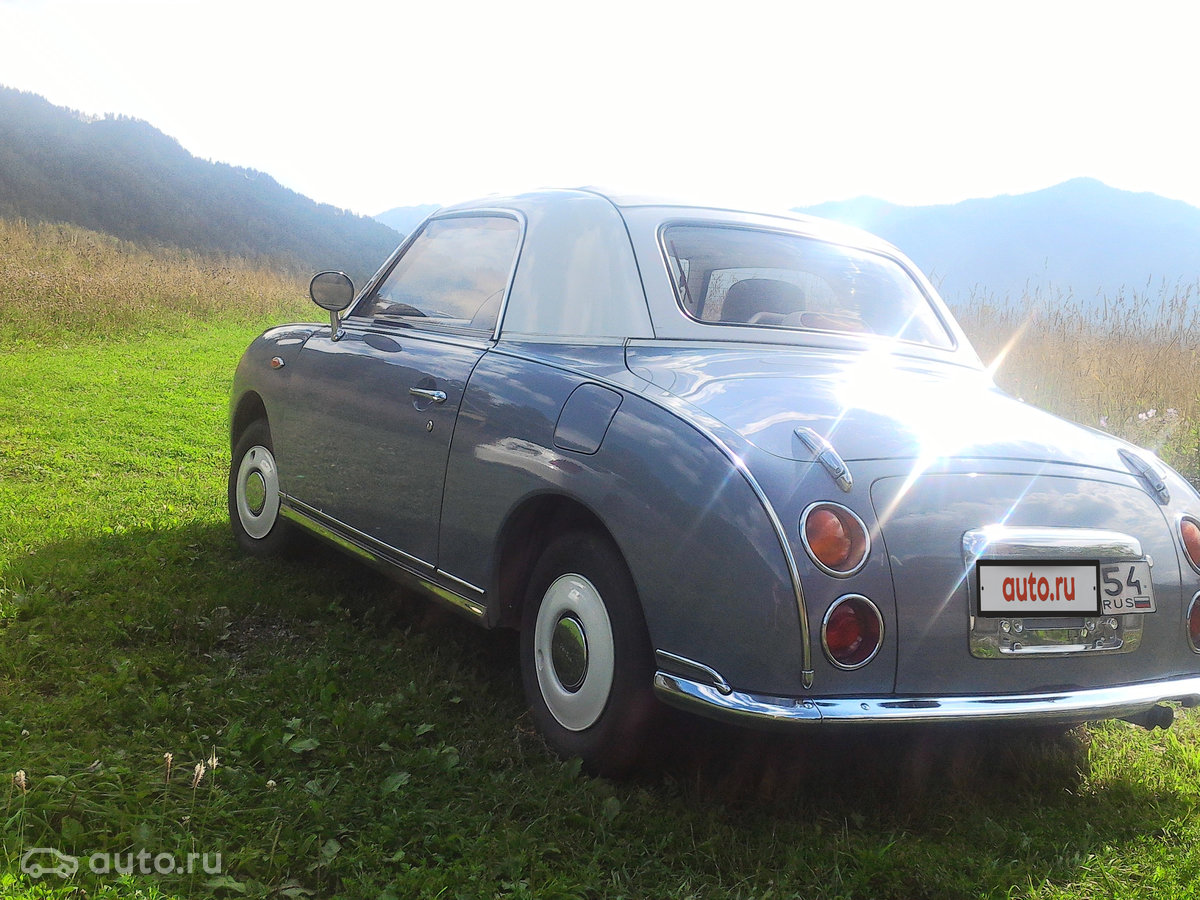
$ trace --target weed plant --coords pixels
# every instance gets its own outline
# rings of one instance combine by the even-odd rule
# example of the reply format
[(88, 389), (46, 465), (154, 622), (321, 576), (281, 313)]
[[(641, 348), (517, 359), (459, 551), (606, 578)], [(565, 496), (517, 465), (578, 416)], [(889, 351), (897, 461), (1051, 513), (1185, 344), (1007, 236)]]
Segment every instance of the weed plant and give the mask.
[(1074, 421), (1109, 432), (1155, 451), (1197, 485), (1200, 479), (1200, 283), (1152, 286), (1086, 301), (1067, 293), (1034, 291), (1015, 301), (976, 294), (954, 311), (984, 361), (993, 367), (997, 383), (1012, 395)]

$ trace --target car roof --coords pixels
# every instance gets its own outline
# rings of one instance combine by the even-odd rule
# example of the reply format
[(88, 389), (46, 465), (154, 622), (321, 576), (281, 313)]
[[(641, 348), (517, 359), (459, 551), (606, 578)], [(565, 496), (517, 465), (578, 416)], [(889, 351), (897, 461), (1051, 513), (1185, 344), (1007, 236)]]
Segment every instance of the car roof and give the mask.
[(525, 212), (532, 208), (560, 204), (588, 197), (600, 198), (620, 210), (649, 209), (662, 210), (665, 219), (673, 213), (697, 217), (720, 219), (734, 218), (742, 222), (797, 231), (812, 236), (896, 255), (904, 255), (894, 245), (867, 231), (839, 222), (788, 210), (757, 210), (748, 208), (691, 201), (685, 199), (623, 193), (595, 186), (581, 186), (572, 188), (543, 188), (510, 195), (497, 194), (462, 202), (439, 209), (434, 215), (481, 209), (508, 209)]
[(515, 341), (616, 342), (639, 339), (729, 341), (862, 349), (864, 336), (795, 329), (764, 329), (722, 324), (720, 333), (711, 323), (697, 323), (682, 312), (660, 245), (661, 228), (675, 224), (722, 225), (783, 231), (892, 257), (921, 285), (951, 338), (951, 349), (907, 346), (904, 353), (953, 357), (976, 368), (981, 364), (953, 317), (929, 281), (900, 251), (886, 241), (852, 226), (801, 214), (752, 212), (716, 206), (694, 205), (676, 200), (626, 195), (591, 187), (564, 189), (543, 189), (510, 195), (494, 195), (445, 207), (433, 214), (432, 219), (489, 211), (512, 215), (522, 222), (524, 242), (501, 315), (496, 337)]

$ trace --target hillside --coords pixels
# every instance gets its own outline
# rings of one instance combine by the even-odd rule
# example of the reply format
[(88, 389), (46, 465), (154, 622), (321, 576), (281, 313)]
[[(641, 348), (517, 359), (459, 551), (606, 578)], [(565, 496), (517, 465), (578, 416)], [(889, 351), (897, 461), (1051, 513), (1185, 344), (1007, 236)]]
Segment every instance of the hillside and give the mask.
[(1193, 284), (1200, 280), (1200, 208), (1149, 193), (1134, 193), (1111, 188), (1094, 179), (1079, 178), (1033, 193), (971, 200), (945, 206), (905, 207), (866, 197), (796, 210), (857, 225), (892, 241), (926, 271), (950, 300), (963, 300), (973, 292), (1000, 297), (1019, 298), (1028, 290), (1054, 297), (1067, 292), (1086, 304), (1105, 294), (1156, 289), (1160, 285)]
[(54, 105), (35, 95), (0, 86), (0, 218), (66, 223), (142, 243), (155, 243), (270, 263), (299, 273), (334, 267), (346, 269), (360, 284), (397, 245), (400, 235), (381, 223), (314, 201), (283, 187), (264, 173), (198, 159), (147, 122), (120, 117), (88, 118)]
[(440, 207), (435, 204), (425, 204), (421, 205), (397, 207), (376, 215), (376, 220), (392, 228), (402, 235), (408, 234), (428, 216)]

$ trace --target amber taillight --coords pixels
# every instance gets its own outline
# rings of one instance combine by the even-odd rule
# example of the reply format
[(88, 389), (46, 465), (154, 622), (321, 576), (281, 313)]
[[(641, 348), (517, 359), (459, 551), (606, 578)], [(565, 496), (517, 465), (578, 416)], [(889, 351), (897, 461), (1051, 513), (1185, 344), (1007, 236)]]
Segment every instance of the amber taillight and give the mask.
[(842, 577), (852, 574), (859, 570), (865, 561), (870, 549), (870, 540), (864, 525), (857, 515), (845, 507), (831, 502), (815, 503), (807, 508), (801, 517), (800, 530), (803, 543), (809, 555), (820, 568), (829, 574)]
[(1185, 552), (1193, 566), (1200, 570), (1200, 525), (1193, 518), (1183, 518), (1180, 523), (1180, 532)]

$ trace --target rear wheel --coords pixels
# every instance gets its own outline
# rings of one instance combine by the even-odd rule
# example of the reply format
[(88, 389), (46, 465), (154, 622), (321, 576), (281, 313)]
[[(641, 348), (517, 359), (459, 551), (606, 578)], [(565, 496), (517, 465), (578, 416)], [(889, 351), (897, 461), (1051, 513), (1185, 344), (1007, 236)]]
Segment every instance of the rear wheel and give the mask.
[(563, 758), (580, 757), (590, 773), (620, 775), (637, 763), (658, 706), (652, 695), (653, 654), (633, 580), (618, 550), (607, 538), (588, 532), (569, 532), (551, 542), (536, 564), (522, 611), (521, 668), (525, 692), (532, 715), (550, 747)]
[(236, 541), (243, 550), (257, 556), (274, 556), (286, 549), (291, 542), (293, 529), (280, 516), (280, 493), (278, 472), (275, 461), (269, 428), (265, 420), (260, 419), (250, 424), (241, 435), (233, 451), (228, 482), (228, 504), (231, 526)]

